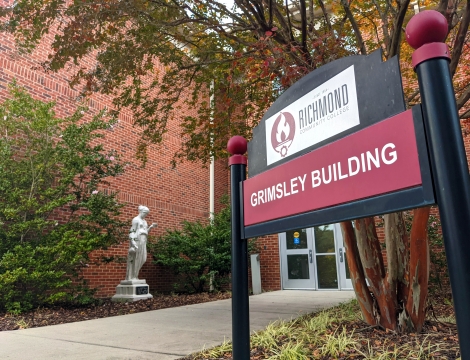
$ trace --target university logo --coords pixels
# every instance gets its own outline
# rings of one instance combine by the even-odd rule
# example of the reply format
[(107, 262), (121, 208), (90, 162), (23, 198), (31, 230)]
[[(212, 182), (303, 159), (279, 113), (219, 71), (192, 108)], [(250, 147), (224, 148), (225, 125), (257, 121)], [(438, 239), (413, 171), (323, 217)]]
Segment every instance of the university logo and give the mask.
[(276, 152), (280, 153), (281, 157), (286, 157), (288, 150), (292, 143), (295, 136), (295, 120), (292, 114), (288, 112), (281, 112), (276, 119), (273, 125), (271, 132), (271, 143), (273, 148)]

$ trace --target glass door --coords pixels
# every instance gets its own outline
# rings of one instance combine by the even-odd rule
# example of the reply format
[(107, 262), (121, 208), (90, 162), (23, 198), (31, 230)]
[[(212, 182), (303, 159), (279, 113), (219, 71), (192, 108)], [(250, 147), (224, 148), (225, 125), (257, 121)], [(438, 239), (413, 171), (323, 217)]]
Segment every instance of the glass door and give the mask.
[(313, 261), (313, 252), (312, 229), (298, 229), (279, 234), (281, 253), (281, 265), (282, 283), (284, 289), (315, 289), (315, 271)]
[(337, 237), (336, 235), (338, 254), (339, 265), (340, 285), (341, 290), (352, 290), (353, 288), (351, 279), (348, 265), (346, 255), (346, 250), (340, 226), (340, 224), (335, 224)]
[(318, 289), (339, 289), (336, 255), (335, 224), (320, 226), (313, 228), (314, 234), (315, 255)]

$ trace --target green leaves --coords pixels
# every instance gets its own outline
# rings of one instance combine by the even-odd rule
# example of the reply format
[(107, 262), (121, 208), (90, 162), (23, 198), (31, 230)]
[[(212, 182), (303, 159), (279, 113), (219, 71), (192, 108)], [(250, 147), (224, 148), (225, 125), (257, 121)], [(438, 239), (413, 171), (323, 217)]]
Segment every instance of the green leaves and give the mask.
[[(207, 289), (211, 275), (214, 276), (213, 287), (218, 290), (224, 283), (228, 282), (228, 276), (231, 270), (231, 219), (230, 207), (226, 206), (223, 210), (215, 214), (212, 223), (204, 224), (200, 222), (191, 222), (185, 221), (182, 225), (182, 230), (167, 230), (166, 234), (158, 238), (156, 242), (149, 244), (149, 248), (154, 257), (156, 263), (169, 267), (177, 277), (176, 289), (191, 292), (201, 292)], [(255, 251), (256, 247), (255, 239), (248, 242), (248, 253)], [(226, 197), (223, 204), (228, 205)]]
[[(344, 46), (342, 40), (345, 36), (344, 26), (339, 20), (328, 28), (321, 17), (309, 20), (309, 41), (296, 29), (301, 26), (297, 9), (287, 10), (283, 2), (271, 2), (267, 5), (260, 2), (236, 2), (233, 9), (227, 9), (223, 2), (212, 0), (167, 1), (157, 0), (151, 2), (139, 0), (98, 2), (93, 0), (53, 1), (17, 0), (15, 7), (5, 9), (4, 27), (15, 35), (18, 43), (28, 50), (35, 46), (43, 35), (52, 29), (54, 35), (48, 60), (41, 64), (48, 70), (57, 71), (72, 63), (76, 65), (77, 70), (72, 76), (71, 85), (87, 95), (98, 91), (113, 97), (115, 106), (119, 109), (126, 107), (132, 109), (135, 124), (142, 129), (142, 136), (138, 144), (137, 154), (145, 162), (147, 145), (162, 142), (169, 121), (181, 124), (171, 132), (185, 140), (174, 157), (174, 163), (185, 160), (209, 162), (211, 157), (227, 157), (226, 144), (231, 135), (242, 135), (250, 139), (251, 131), (277, 96), (299, 78), (324, 63), (355, 52), (353, 46)], [(97, 62), (90, 70), (81, 66), (81, 59), (92, 55)], [(211, 95), (215, 96), (215, 107), (208, 101)], [(289, 11), (289, 23), (285, 22)]]
[[(229, 10), (221, 0), (152, 1), (136, 0), (70, 0), (16, 0), (14, 6), (0, 7), (3, 29), (12, 33), (22, 49), (31, 50), (43, 39), (51, 50), (47, 60), (42, 65), (46, 70), (57, 71), (73, 64), (76, 70), (69, 83), (84, 95), (99, 92), (111, 96), (117, 109), (127, 108), (132, 111), (135, 125), (142, 130), (136, 153), (145, 162), (147, 145), (161, 143), (167, 131), (184, 140), (174, 156), (173, 163), (188, 160), (209, 163), (211, 158), (227, 158), (226, 143), (232, 135), (241, 135), (251, 139), (253, 129), (276, 98), (300, 78), (323, 65), (340, 58), (382, 48), (387, 59), (409, 49), (402, 36), (404, 21), (414, 14), (408, 1), (302, 1), (296, 2), (251, 0), (237, 1)], [(452, 69), (457, 69), (460, 86), (456, 86), (459, 108), (466, 109), (468, 89), (466, 56), (461, 56), (469, 22), (470, 12), (463, 12), (459, 6), (447, 7), (448, 0), (438, 1), (434, 0), (426, 3), (427, 8), (437, 7), (444, 12), (454, 28), (449, 36), (453, 53)], [(416, 100), (416, 81), (406, 81), (408, 104)], [(403, 70), (406, 78), (411, 79), (413, 71), (405, 66)], [(93, 66), (82, 66), (82, 58), (93, 62)], [(168, 128), (169, 121), (180, 126)], [(208, 100), (214, 94), (214, 105)]]
[(107, 129), (113, 121), (106, 121), (102, 112), (88, 122), (83, 122), (86, 108), (78, 108), (71, 117), (64, 119), (57, 118), (53, 110), (54, 103), (45, 103), (33, 99), (21, 88), (14, 84), (10, 87), (11, 98), (0, 105), (0, 310), (17, 312), (26, 311), (42, 304), (72, 299), (78, 293), (80, 269), (88, 265), (90, 251), (107, 247), (120, 241), (123, 224), (118, 218), (122, 206), (118, 202), (115, 194), (102, 191), (108, 184), (106, 179), (123, 173), (123, 165), (115, 151), (105, 151), (99, 140), (103, 136), (101, 130)]

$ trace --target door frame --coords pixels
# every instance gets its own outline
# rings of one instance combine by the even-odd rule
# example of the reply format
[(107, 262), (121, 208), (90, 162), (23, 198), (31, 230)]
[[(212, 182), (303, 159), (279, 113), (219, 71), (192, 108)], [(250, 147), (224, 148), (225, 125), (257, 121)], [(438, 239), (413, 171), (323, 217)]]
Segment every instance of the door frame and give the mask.
[[(317, 276), (316, 271), (313, 238), (313, 228), (306, 228), (307, 235), (307, 248), (303, 249), (294, 249), (288, 250), (287, 245), (286, 232), (280, 233), (278, 234), (279, 248), (280, 266), (281, 288), (288, 290), (316, 290), (317, 286)], [(298, 279), (288, 280), (287, 269), (288, 269), (287, 256), (296, 254), (307, 254), (309, 261), (309, 279), (307, 280)]]
[[(340, 282), (339, 273), (338, 256), (337, 235), (336, 228), (336, 224), (326, 224), (326, 226), (333, 225), (334, 246), (335, 250), (330, 253), (316, 253), (315, 234), (314, 227), (310, 228), (312, 232), (314, 244), (314, 259), (317, 284), (317, 290), (324, 291), (336, 291), (340, 290)], [(337, 283), (336, 282), (337, 288), (320, 288), (319, 285), (320, 283), (318, 277), (317, 261), (317, 256), (335, 256), (335, 263)], [(319, 226), (324, 226), (323, 224)]]
[[(318, 289), (318, 278), (316, 256), (314, 240), (314, 228), (312, 227), (306, 229), (307, 235), (307, 241), (308, 247), (304, 249), (287, 250), (286, 236), (286, 232), (278, 233), (279, 256), (280, 268), (281, 288), (287, 290), (292, 290), (296, 289), (309, 290), (335, 291), (346, 290), (353, 290), (351, 279), (346, 278), (346, 260), (345, 249), (341, 229), (339, 223), (335, 223), (334, 226), (335, 248), (335, 253), (331, 253), (336, 256), (336, 266), (338, 282), (338, 288), (324, 289)], [(288, 280), (287, 271), (287, 255), (292, 254), (309, 254), (310, 249), (312, 252), (312, 258), (309, 257), (309, 268), (310, 280)], [(342, 263), (340, 254), (342, 250)], [(291, 281), (291, 284), (286, 283)]]
[(335, 227), (335, 238), (337, 257), (337, 265), (339, 290), (353, 290), (352, 282), (350, 278), (347, 278), (346, 263), (346, 252), (345, 254), (346, 249), (345, 247), (340, 224), (336, 222)]

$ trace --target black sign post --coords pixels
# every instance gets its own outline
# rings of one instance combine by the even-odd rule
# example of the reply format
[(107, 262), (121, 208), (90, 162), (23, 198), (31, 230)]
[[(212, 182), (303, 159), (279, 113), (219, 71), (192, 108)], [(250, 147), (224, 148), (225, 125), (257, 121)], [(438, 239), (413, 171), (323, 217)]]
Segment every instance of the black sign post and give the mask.
[(468, 244), (470, 229), (470, 184), (469, 173), (452, 82), (449, 69), (449, 50), (444, 41), (449, 27), (444, 16), (436, 11), (425, 11), (414, 16), (410, 21), (406, 29), (407, 42), (416, 50), (413, 55), (413, 65), (418, 76), (424, 119), (436, 196), (440, 211), (443, 235), (452, 290), (462, 359), (470, 359), (470, 254)]
[(250, 337), (249, 314), (248, 273), (248, 264), (247, 241), (242, 234), (243, 223), (242, 220), (242, 200), (240, 188), (240, 183), (246, 179), (246, 172), (247, 158), (243, 155), (247, 149), (247, 140), (240, 136), (234, 136), (228, 141), (227, 149), (232, 156), (229, 159), (229, 163), (231, 175), (231, 219), (232, 241), (232, 269), (231, 273), (232, 289), (232, 337), (233, 359), (240, 360), (250, 360)]

